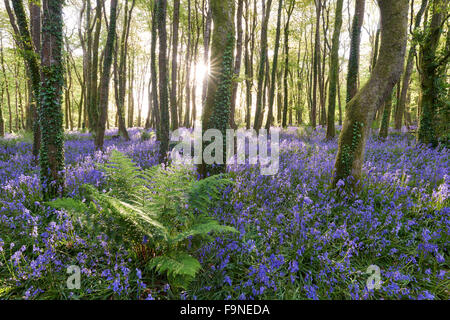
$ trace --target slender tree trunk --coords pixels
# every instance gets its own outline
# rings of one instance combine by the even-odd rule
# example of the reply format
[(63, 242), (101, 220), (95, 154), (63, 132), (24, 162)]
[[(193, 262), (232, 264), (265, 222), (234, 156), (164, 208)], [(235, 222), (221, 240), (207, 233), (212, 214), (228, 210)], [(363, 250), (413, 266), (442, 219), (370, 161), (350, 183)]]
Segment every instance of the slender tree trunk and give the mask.
[[(289, 105), (288, 104), (288, 85), (289, 63), (289, 28), (290, 20), (294, 7), (295, 1), (291, 1), (288, 10), (287, 14), (287, 18), (284, 30), (284, 51), (285, 51), (284, 55), (285, 59), (284, 78), (284, 100), (283, 115), (282, 126), (285, 127), (287, 126), (287, 114)], [(292, 113), (290, 113), (290, 123), (292, 123)]]
[(179, 18), (180, 4), (180, 0), (174, 0), (173, 16), (172, 39), (172, 59), (171, 82), (172, 82), (170, 99), (171, 111), (171, 126), (173, 131), (179, 127), (178, 121), (178, 117), (177, 110), (178, 112), (177, 103), (177, 99), (176, 95), (177, 91), (177, 74), (178, 68), (177, 64), (178, 56), (178, 36)]
[(330, 65), (330, 80), (329, 91), (328, 112), (327, 135), (327, 139), (332, 139), (335, 135), (335, 116), (336, 96), (336, 92), (337, 84), (339, 81), (339, 43), (340, 33), (342, 25), (342, 18), (343, 0), (337, 0), (336, 6), (335, 21), (332, 43)]
[(274, 119), (273, 114), (273, 109), (275, 93), (275, 89), (277, 73), (278, 55), (280, 39), (281, 27), (281, 20), (283, 4), (283, 0), (279, 0), (278, 4), (277, 25), (275, 43), (274, 53), (272, 65), (272, 73), (271, 77), (272, 81), (272, 85), (270, 87), (269, 97), (268, 114), (267, 120), (265, 128), (269, 129), (273, 123)]
[(272, 0), (263, 0), (263, 19), (261, 28), (260, 59), (258, 77), (257, 97), (256, 106), (255, 118), (254, 123), (254, 129), (258, 131), (261, 127), (264, 115), (263, 102), (265, 98), (263, 94), (264, 88), (264, 83), (266, 66), (267, 52), (267, 38), (268, 24), (270, 16), (270, 12)]
[(315, 38), (315, 42), (313, 62), (313, 76), (312, 89), (311, 124), (314, 129), (315, 128), (317, 119), (317, 91), (318, 83), (319, 79), (318, 78), (320, 59), (320, 21), (322, 6), (322, 0), (315, 0), (316, 8), (316, 17)]
[(169, 114), (168, 95), (167, 64), (167, 45), (166, 22), (166, 14), (167, 0), (157, 0), (158, 2), (157, 18), (159, 42), (159, 91), (160, 103), (159, 103), (161, 119), (160, 130), (160, 154), (159, 159), (160, 163), (166, 162), (169, 142)]
[(356, 0), (355, 13), (353, 18), (350, 49), (350, 53), (348, 65), (347, 82), (347, 95), (346, 102), (348, 103), (356, 94), (358, 90), (358, 81), (359, 67), (360, 53), (361, 31), (363, 23), (364, 18), (365, 4), (365, 0)]
[[(414, 59), (416, 52), (415, 44), (412, 43), (408, 54), (406, 66), (403, 77), (402, 82), (402, 87), (400, 97), (395, 115), (395, 129), (400, 130), (402, 126), (403, 119), (403, 115), (405, 111), (406, 101), (409, 86), (414, 64)], [(422, 0), (421, 7), (416, 16), (415, 19), (414, 31), (417, 31), (420, 27), (422, 17), (425, 10), (427, 6), (428, 0)]]
[(99, 96), (99, 119), (95, 141), (95, 146), (97, 150), (103, 150), (105, 127), (107, 121), (108, 109), (109, 86), (112, 61), (112, 57), (114, 49), (114, 44), (116, 33), (116, 22), (117, 0), (111, 0), (110, 9), (110, 15), (107, 38), (105, 49), (105, 55), (103, 61), (103, 65), (101, 74)]
[(158, 84), (156, 51), (157, 37), (157, 21), (156, 16), (158, 3), (157, 0), (154, 0), (154, 4), (152, 14), (152, 24), (151, 29), (152, 27), (151, 38), (151, 79), (152, 111), (155, 121), (155, 128), (158, 140), (160, 140), (159, 134), (160, 132), (160, 115), (159, 111), (158, 90)]
[(233, 83), (231, 103), (230, 112), (230, 127), (236, 129), (235, 116), (236, 101), (237, 97), (238, 83), (237, 79), (240, 74), (242, 54), (242, 50), (243, 42), (242, 44), (243, 32), (242, 24), (243, 8), (243, 0), (238, 0), (237, 12), (236, 16), (237, 18), (237, 22), (236, 26), (237, 30), (236, 49), (236, 55), (234, 65), (234, 76), (236, 79)]

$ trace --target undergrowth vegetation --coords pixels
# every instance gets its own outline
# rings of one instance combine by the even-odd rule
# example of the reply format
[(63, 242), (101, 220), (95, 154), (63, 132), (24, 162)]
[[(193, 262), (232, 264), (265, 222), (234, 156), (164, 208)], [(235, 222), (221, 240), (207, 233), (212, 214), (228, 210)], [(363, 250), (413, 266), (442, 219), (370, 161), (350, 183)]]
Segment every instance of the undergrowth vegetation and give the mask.
[[(370, 138), (363, 167), (362, 191), (356, 195), (345, 189), (346, 181), (339, 181), (337, 189), (332, 189), (331, 180), (337, 141), (326, 141), (324, 130), (311, 131), (292, 129), (283, 132), (280, 143), (280, 169), (275, 176), (262, 176), (258, 168), (247, 164), (229, 168), (227, 175), (198, 180), (193, 167), (156, 165), (158, 145), (153, 134), (132, 129), (129, 143), (113, 137), (116, 132), (109, 131), (104, 153), (94, 151), (93, 142), (82, 134), (72, 133), (66, 141), (67, 194), (65, 198), (43, 203), (37, 170), (32, 161), (30, 142), (14, 140), (0, 143), (0, 180), (2, 187), (0, 198), (0, 299), (343, 299), (448, 299), (450, 282), (448, 253), (450, 228), (449, 191), (449, 152), (445, 147), (434, 149), (416, 145), (408, 135), (392, 135), (385, 142)], [(67, 266), (79, 266), (81, 273), (81, 289), (68, 289)], [(380, 269), (380, 288), (368, 289), (369, 265)]]

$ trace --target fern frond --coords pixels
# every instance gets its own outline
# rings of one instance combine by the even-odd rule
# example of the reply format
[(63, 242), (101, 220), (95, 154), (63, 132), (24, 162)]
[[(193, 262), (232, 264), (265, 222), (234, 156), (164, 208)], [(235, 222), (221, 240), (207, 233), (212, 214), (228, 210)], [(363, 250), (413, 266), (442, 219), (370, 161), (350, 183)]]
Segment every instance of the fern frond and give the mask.
[(149, 269), (154, 269), (160, 273), (166, 274), (171, 277), (182, 276), (186, 276), (192, 278), (194, 278), (197, 273), (201, 268), (201, 266), (197, 259), (188, 254), (184, 252), (180, 252), (171, 255), (159, 256), (151, 259), (147, 265)]

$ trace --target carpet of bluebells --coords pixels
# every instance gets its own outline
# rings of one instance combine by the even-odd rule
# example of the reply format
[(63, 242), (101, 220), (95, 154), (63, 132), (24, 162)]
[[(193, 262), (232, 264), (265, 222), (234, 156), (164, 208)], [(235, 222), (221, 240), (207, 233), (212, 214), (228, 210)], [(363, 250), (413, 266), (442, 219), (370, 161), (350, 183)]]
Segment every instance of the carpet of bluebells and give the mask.
[[(258, 167), (244, 165), (229, 168), (229, 175), (234, 183), (224, 190), (222, 200), (213, 207), (210, 213), (222, 222), (239, 230), (238, 234), (221, 236), (192, 253), (199, 258), (203, 269), (186, 291), (174, 293), (165, 279), (143, 271), (135, 257), (122, 244), (111, 241), (103, 234), (90, 234), (85, 231), (80, 221), (72, 219), (66, 211), (53, 209), (42, 203), (38, 171), (31, 154), (31, 144), (25, 139), (10, 137), (0, 141), (0, 299), (350, 299), (448, 299), (450, 286), (449, 259), (450, 211), (449, 207), (450, 151), (443, 147), (436, 149), (416, 145), (413, 136), (393, 132), (385, 142), (370, 137), (367, 147), (360, 193), (354, 194), (345, 188), (346, 182), (340, 180), (335, 190), (330, 185), (338, 140), (326, 141), (323, 128), (308, 134), (303, 129), (291, 128), (282, 133), (280, 144), (280, 166), (278, 174), (271, 176), (260, 175)], [(128, 155), (143, 169), (157, 164), (158, 144), (154, 138), (141, 139), (142, 129), (130, 129), (131, 141), (123, 141), (113, 129), (107, 133), (104, 152), (96, 152), (90, 134), (67, 132), (65, 145), (67, 196), (77, 197), (81, 184), (88, 183), (101, 189), (105, 187), (105, 177), (96, 164), (106, 162), (112, 149), (116, 149)], [(81, 268), (81, 289), (69, 289), (67, 285), (67, 268), (70, 264)], [(367, 269), (380, 271), (380, 284), (374, 288), (367, 284), (374, 274)]]

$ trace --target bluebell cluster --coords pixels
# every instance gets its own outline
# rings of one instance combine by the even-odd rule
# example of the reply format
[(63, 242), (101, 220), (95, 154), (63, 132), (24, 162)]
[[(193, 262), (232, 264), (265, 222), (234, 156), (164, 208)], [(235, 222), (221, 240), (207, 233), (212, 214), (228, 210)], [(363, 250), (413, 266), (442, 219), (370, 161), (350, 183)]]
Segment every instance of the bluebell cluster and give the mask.
[[(448, 299), (450, 282), (448, 253), (450, 228), (449, 189), (449, 150), (443, 148), (433, 149), (416, 144), (408, 134), (392, 134), (384, 142), (370, 136), (367, 147), (360, 193), (354, 193), (345, 187), (348, 182), (341, 180), (334, 189), (331, 183), (338, 140), (325, 141), (325, 131), (321, 127), (309, 135), (296, 128), (290, 128), (282, 133), (280, 144), (280, 166), (278, 174), (271, 176), (261, 175), (258, 166), (248, 164), (228, 167), (228, 174), (234, 183), (224, 190), (222, 200), (211, 209), (211, 214), (225, 224), (233, 226), (240, 232), (235, 235), (226, 234), (206, 243), (195, 254), (202, 264), (203, 270), (186, 291), (175, 298), (186, 299)], [(82, 222), (63, 210), (55, 210), (43, 204), (38, 169), (32, 161), (31, 144), (26, 142), (0, 143), (0, 298), (42, 299), (46, 297), (68, 299), (102, 299), (111, 297), (129, 299), (165, 299), (172, 291), (167, 282), (157, 284), (123, 244), (112, 241), (104, 234), (91, 234), (83, 228)], [(68, 196), (78, 196), (81, 184), (90, 183), (101, 190), (106, 189), (104, 175), (96, 165), (107, 160), (111, 150), (116, 149), (128, 155), (143, 169), (157, 164), (159, 144), (154, 138), (142, 141), (140, 129), (130, 129), (130, 142), (115, 137), (118, 131), (108, 130), (104, 152), (95, 151), (92, 139), (88, 134), (70, 133), (65, 142), (67, 189)], [(79, 290), (71, 290), (66, 287), (67, 269), (71, 265), (80, 266), (82, 282)], [(368, 289), (366, 268), (373, 264), (380, 268), (380, 289)]]

